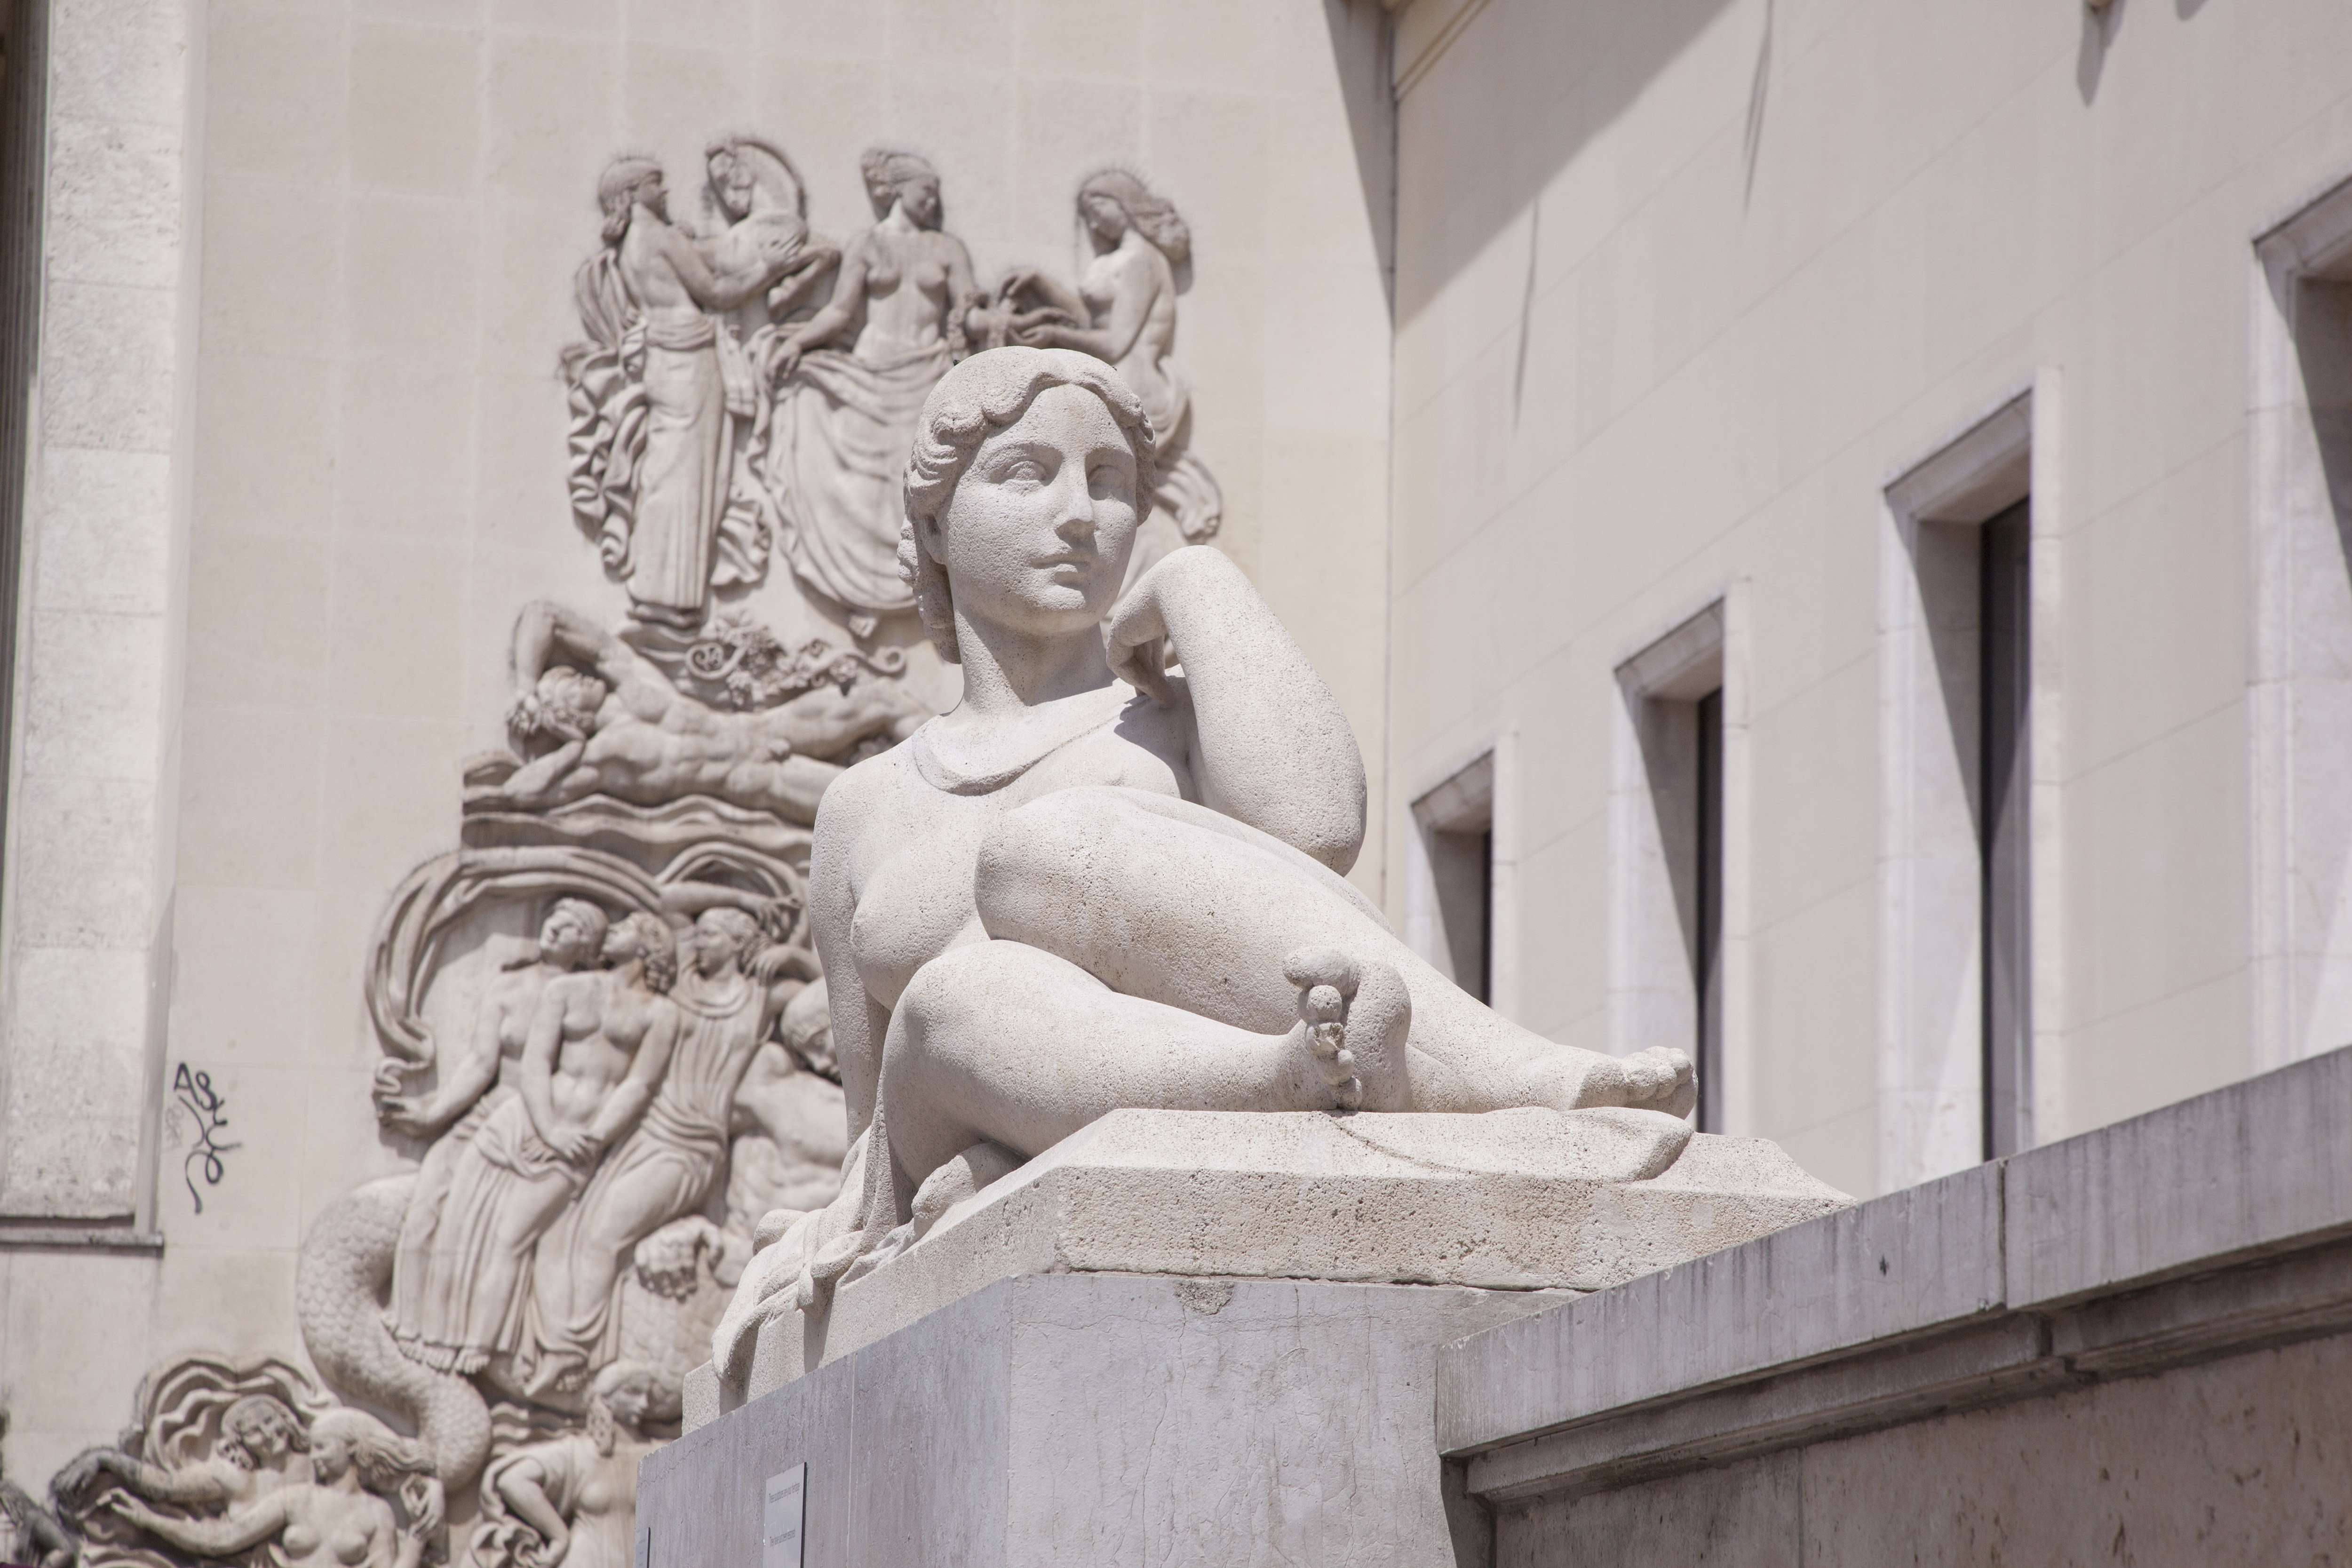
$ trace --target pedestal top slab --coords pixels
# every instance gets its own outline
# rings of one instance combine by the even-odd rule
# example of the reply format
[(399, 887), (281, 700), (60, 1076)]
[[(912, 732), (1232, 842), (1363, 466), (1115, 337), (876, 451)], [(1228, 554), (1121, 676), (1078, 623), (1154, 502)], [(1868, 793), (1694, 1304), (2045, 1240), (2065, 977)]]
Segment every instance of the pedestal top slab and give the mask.
[(911, 1248), (840, 1288), (822, 1321), (788, 1311), (763, 1330), (746, 1394), (756, 1394), (892, 1332), (997, 1280), (1033, 1273), (1097, 1272), (1593, 1290), (1844, 1207), (1851, 1200), (1811, 1177), (1769, 1141), (1694, 1134), (1683, 1121), (1643, 1110), (1515, 1109), (1483, 1114), (1116, 1111), (949, 1210)]

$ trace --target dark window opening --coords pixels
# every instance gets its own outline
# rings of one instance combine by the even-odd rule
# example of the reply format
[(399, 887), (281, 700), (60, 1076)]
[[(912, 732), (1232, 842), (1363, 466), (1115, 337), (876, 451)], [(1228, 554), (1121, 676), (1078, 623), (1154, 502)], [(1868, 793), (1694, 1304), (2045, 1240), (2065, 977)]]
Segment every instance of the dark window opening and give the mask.
[(2022, 1146), (2031, 1043), (2030, 802), (2030, 500), (2012, 506), (1981, 524), (1979, 564), (1980, 741), (1979, 846), (1982, 858), (1981, 942), (1984, 1154), (1989, 1159), (2014, 1152)]
[(1694, 1048), (1699, 1094), (1696, 1124), (1700, 1131), (1717, 1133), (1724, 1130), (1722, 1087), (1723, 1037), (1721, 955), (1723, 920), (1723, 835), (1724, 807), (1722, 693), (1719, 688), (1696, 703), (1693, 969), (1696, 1019)]

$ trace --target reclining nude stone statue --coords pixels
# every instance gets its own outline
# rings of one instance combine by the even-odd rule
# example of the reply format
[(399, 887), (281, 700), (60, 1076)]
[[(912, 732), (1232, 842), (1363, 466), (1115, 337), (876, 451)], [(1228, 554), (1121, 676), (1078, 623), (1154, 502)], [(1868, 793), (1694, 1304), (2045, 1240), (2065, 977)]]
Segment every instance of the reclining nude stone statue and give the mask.
[(907, 471), (900, 564), (933, 643), (964, 672), (961, 705), (834, 781), (815, 821), (809, 897), (855, 1145), (840, 1199), (795, 1223), (748, 1271), (713, 1346), (723, 1376), (739, 1380), (761, 1321), (793, 1308), (813, 1311), (836, 1283), (870, 1270), (910, 1238), (912, 1216), (941, 1207), (940, 1183), (977, 1186), (1116, 1110), (1478, 1112), (1517, 1107), (1634, 1107), (1684, 1114), (1696, 1096), (1692, 1062), (1669, 1048), (1617, 1058), (1548, 1041), (1499, 1017), (1413, 954), (1345, 877), (1365, 833), (1365, 771), (1339, 702), (1237, 568), (1213, 548), (1177, 549), (1142, 576), (1108, 620), (1153, 481), (1154, 437), (1141, 403), (1107, 363), (1070, 350), (1004, 347), (963, 361), (929, 395)]

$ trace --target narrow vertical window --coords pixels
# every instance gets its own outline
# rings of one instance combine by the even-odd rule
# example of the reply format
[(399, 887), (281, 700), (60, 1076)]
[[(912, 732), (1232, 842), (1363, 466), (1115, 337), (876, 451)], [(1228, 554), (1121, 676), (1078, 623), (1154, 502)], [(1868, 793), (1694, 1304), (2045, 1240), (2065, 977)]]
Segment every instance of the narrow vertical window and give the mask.
[(47, 7), (40, 3), (0, 5), (0, 845), (5, 842), (20, 563), (22, 558), (30, 391), (36, 361), (37, 321)]
[(1693, 945), (1694, 989), (1697, 1017), (1692, 1053), (1698, 1068), (1699, 1094), (1696, 1126), (1703, 1131), (1719, 1132), (1724, 1130), (1722, 1079), (1723, 1051), (1722, 957), (1724, 856), (1723, 691), (1719, 687), (1695, 704), (1696, 808), (1694, 867), (1695, 941)]
[(1980, 755), (1979, 826), (1982, 873), (1981, 911), (1984, 1153), (1990, 1160), (2022, 1147), (2021, 1089), (2031, 1048), (2030, 744), (2028, 723), (2030, 666), (2030, 501), (2020, 501), (1983, 523), (1979, 539)]
[(1879, 1186), (1891, 1192), (2032, 1145), (2034, 936), (2030, 915), (2047, 847), (2034, 845), (2032, 651), (2032, 394), (2003, 405), (1888, 488), (1889, 538), (1883, 560), (1881, 671), (1883, 841)]
[(1733, 749), (1737, 694), (1728, 690), (1735, 665), (1725, 653), (1730, 619), (1727, 597), (1677, 625), (1616, 667), (1618, 702), (1610, 815), (1610, 1049), (1619, 1055), (1664, 1045), (1687, 1052), (1697, 1067), (1699, 1130), (1717, 1132), (1746, 1125), (1731, 1088), (1737, 1023), (1731, 1016), (1730, 934), (1740, 929), (1730, 891), (1737, 858), (1730, 846), (1731, 801), (1740, 777)]
[(2352, 1040), (2352, 815), (2341, 805), (2352, 767), (2352, 179), (2256, 242), (2249, 440), (2253, 583), (2253, 674), (2248, 691), (2253, 830), (2252, 964), (2255, 1062), (2278, 1067)]
[(1492, 1002), (1494, 958), (1494, 753), (1490, 752), (1418, 799), (1413, 805), (1417, 855), (1409, 872), (1407, 921), (1409, 943), (1426, 960), (1482, 1002)]

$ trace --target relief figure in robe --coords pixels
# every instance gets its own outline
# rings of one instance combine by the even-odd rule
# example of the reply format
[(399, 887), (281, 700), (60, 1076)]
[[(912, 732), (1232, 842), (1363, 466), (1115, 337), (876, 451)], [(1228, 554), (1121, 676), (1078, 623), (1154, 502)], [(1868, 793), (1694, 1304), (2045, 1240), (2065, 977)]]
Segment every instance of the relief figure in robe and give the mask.
[(719, 906), (702, 910), (691, 930), (680, 974), (669, 994), (679, 1017), (677, 1043), (667, 1071), (641, 1121), (601, 1164), (583, 1194), (540, 1241), (534, 1270), (533, 1332), (539, 1363), (530, 1376), (533, 1392), (572, 1390), (619, 1351), (615, 1296), (623, 1270), (640, 1241), (671, 1222), (702, 1208), (727, 1162), (731, 1116), (738, 1086), (787, 1001), (818, 973), (807, 950), (767, 942), (756, 919), (740, 909)]
[[(675, 940), (660, 916), (636, 912), (610, 925), (603, 954), (610, 969), (552, 978), (542, 990), (520, 1067), (515, 1096), (492, 1111), (457, 1157), (430, 1242), (420, 1254), (396, 1253), (393, 1298), (398, 1310), (386, 1314), (398, 1349), (424, 1365), (468, 1375), (524, 1348), (532, 1250), (560, 1212), (583, 1191), (603, 1152), (636, 1123), (668, 1066), (678, 1031), (678, 1012), (666, 994), (676, 974)], [(403, 1280), (402, 1271), (422, 1263), (422, 1279)]]
[(1175, 205), (1129, 172), (1114, 169), (1098, 172), (1083, 181), (1077, 195), (1077, 218), (1092, 252), (1074, 291), (1035, 269), (1016, 269), (1000, 285), (1000, 298), (1010, 305), (1043, 300), (1012, 316), (1009, 327), (1022, 344), (1077, 350), (1111, 363), (1143, 404), (1154, 437), (1156, 478), (1150, 511), (1139, 527), (1122, 591), (1170, 551), (1210, 539), (1222, 524), (1222, 492), (1204, 463), (1191, 449), (1191, 382), (1172, 357), (1179, 295), (1191, 282), (1191, 235)]
[[(791, 1301), (811, 1310), (850, 1269), (886, 1258), (943, 1195), (924, 1190), (935, 1172), (1003, 1170), (1116, 1110), (1480, 1111), (1518, 1106), (1628, 1105), (1685, 1112), (1696, 1095), (1689, 1057), (1659, 1047), (1621, 1059), (1544, 1039), (1492, 1012), (1413, 953), (1346, 875), (1363, 841), (1367, 786), (1360, 751), (1339, 701), (1235, 564), (1205, 546), (1176, 550), (1146, 574), (1109, 622), (1155, 471), (1154, 437), (1139, 399), (1102, 360), (1069, 351), (1004, 347), (966, 359), (933, 392), (908, 468), (903, 561), (928, 633), (964, 676), (961, 706), (836, 780), (815, 827), (808, 917), (825, 971), (852, 1129), (863, 1137), (840, 1201), (801, 1221), (770, 1251), (805, 1260)], [(740, 1380), (760, 1316), (739, 1295), (713, 1343), (723, 1377)], [(744, 1289), (779, 1289), (785, 1269), (755, 1261)]]
[(768, 362), (779, 397), (768, 459), (769, 479), (784, 519), (784, 551), (802, 583), (848, 613), (852, 632), (869, 636), (878, 616), (909, 610), (913, 603), (896, 570), (900, 479), (924, 397), (964, 350), (966, 324), (978, 296), (969, 254), (961, 241), (943, 231), (940, 177), (927, 160), (910, 153), (873, 150), (863, 155), (861, 169), (877, 222), (845, 247), (830, 300), (813, 318), (780, 340)]
[[(590, 341), (567, 353), (564, 368), (572, 391), (572, 496), (575, 516), (594, 532), (607, 571), (625, 584), (636, 618), (690, 630), (705, 616), (718, 572), (719, 528), (732, 472), (730, 395), (716, 313), (733, 310), (792, 276), (814, 279), (831, 258), (802, 244), (804, 228), (765, 228), (750, 256), (727, 271), (715, 269), (694, 238), (670, 222), (664, 174), (650, 158), (614, 160), (598, 182), (604, 248), (575, 279), (575, 294)], [(733, 404), (749, 412), (749, 364), (737, 358)], [(738, 542), (731, 553), (740, 563), (766, 555), (755, 542)]]
[(739, 712), (718, 710), (680, 692), (657, 665), (584, 616), (543, 600), (526, 606), (517, 621), (511, 651), (515, 697), (509, 727), (530, 759), (490, 790), (489, 798), (522, 810), (541, 811), (596, 794), (649, 807), (703, 794), (803, 824), (813, 821), (818, 800), (840, 769), (827, 760), (877, 734), (897, 740), (929, 714), (898, 681), (866, 678), (822, 683), (773, 707)]
[[(490, 1115), (513, 1097), (529, 1034), (544, 986), (555, 976), (585, 970), (601, 957), (609, 924), (605, 911), (584, 899), (562, 899), (548, 910), (533, 956), (509, 963), (488, 982), (476, 1013), (474, 1034), (467, 1053), (429, 1095), (407, 1094), (401, 1086), (410, 1064), (389, 1059), (377, 1068), (376, 1106), (383, 1125), (411, 1137), (435, 1139), (426, 1151), (404, 1215), (394, 1279), (414, 1292), (422, 1289), (428, 1271), (425, 1263), (459, 1156)], [(422, 1311), (421, 1301), (395, 1297), (391, 1310), (395, 1320), (415, 1321)]]

